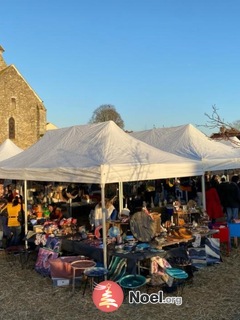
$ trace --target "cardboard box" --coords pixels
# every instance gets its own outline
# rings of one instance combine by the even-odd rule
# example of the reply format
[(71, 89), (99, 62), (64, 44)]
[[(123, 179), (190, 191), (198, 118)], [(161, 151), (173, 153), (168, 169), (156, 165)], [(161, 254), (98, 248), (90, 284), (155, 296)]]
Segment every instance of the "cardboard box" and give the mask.
[[(60, 257), (56, 259), (53, 259), (49, 260), (50, 266), (50, 273), (52, 278), (65, 279), (71, 279), (73, 274), (73, 270), (71, 266), (71, 263), (75, 261), (82, 260), (81, 257), (82, 256), (69, 256), (65, 257)], [(81, 277), (83, 270), (76, 270), (76, 278)]]
[[(66, 286), (72, 285), (72, 279), (60, 278), (52, 278), (53, 282), (53, 286), (59, 286), (57, 287)], [(82, 282), (82, 277), (79, 277), (75, 278), (75, 287), (80, 287)]]

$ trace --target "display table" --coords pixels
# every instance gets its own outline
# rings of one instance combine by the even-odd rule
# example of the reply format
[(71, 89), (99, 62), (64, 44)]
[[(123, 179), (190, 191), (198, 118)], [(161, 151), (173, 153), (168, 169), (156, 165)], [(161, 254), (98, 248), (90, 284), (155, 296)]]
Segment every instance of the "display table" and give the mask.
[(113, 251), (112, 254), (114, 256), (127, 259), (127, 268), (126, 273), (135, 275), (138, 273), (140, 273), (140, 262), (144, 260), (148, 259), (155, 256), (161, 256), (161, 257), (165, 256), (166, 252), (163, 250), (158, 250), (160, 251), (154, 250), (155, 251), (147, 250), (143, 250), (143, 251), (123, 253), (117, 251)]
[[(80, 254), (88, 257), (99, 263), (103, 264), (103, 251), (102, 242), (99, 240), (92, 240), (88, 239), (80, 241), (76, 240), (62, 239), (62, 245), (61, 249), (63, 252), (70, 253), (77, 255)], [(127, 259), (127, 274), (136, 274), (137, 270), (138, 262), (152, 257), (157, 255), (164, 254), (164, 250), (153, 250), (155, 251), (147, 250), (143, 250), (136, 252), (124, 252), (124, 253), (114, 250), (114, 246), (108, 246), (108, 257), (115, 256)]]
[(83, 255), (88, 257), (99, 263), (103, 264), (103, 248), (102, 241), (98, 240), (93, 240), (89, 239), (83, 240), (76, 240), (62, 239), (61, 248), (62, 251), (67, 253), (71, 253), (79, 255)]
[[(139, 251), (123, 251), (115, 250), (114, 245), (108, 245), (107, 251), (108, 255), (108, 258), (115, 256), (127, 259), (127, 267), (126, 274), (136, 274), (140, 272), (140, 262), (150, 258), (156, 256), (164, 257), (168, 249), (181, 245), (186, 244), (186, 245), (194, 241), (195, 237), (194, 236), (189, 239), (173, 239), (167, 238), (165, 242), (161, 244), (161, 249), (150, 248)], [(103, 246), (102, 241), (97, 239), (95, 240), (90, 239), (82, 240), (78, 240), (62, 239), (61, 249), (63, 252), (70, 253), (76, 255), (83, 255), (88, 257), (98, 263), (103, 265)], [(210, 231), (201, 236), (203, 237), (210, 237), (218, 231), (216, 230), (208, 230)]]

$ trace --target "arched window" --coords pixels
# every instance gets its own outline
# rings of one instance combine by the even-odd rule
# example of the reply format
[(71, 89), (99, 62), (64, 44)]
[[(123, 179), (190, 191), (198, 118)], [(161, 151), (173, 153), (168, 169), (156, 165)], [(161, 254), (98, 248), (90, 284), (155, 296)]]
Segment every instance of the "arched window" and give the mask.
[(13, 117), (12, 116), (9, 120), (9, 139), (15, 139), (15, 121)]

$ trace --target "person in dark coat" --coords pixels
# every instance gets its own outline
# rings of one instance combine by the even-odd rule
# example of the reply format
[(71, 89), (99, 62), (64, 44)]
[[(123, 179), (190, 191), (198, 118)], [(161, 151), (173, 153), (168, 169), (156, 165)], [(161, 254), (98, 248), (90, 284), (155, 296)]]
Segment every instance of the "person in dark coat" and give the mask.
[(221, 178), (221, 182), (218, 187), (218, 188), (217, 192), (218, 190), (219, 197), (223, 208), (223, 212), (226, 212), (226, 198), (227, 190), (229, 182), (228, 181), (227, 182), (225, 177), (223, 177)]
[(217, 175), (213, 175), (211, 178), (210, 182), (211, 182), (212, 187), (216, 188), (218, 191), (219, 183), (220, 185), (219, 180), (219, 176)]
[(233, 175), (235, 176), (232, 176), (231, 182), (228, 184), (226, 192), (226, 196), (225, 200), (226, 206), (227, 222), (230, 223), (234, 220), (238, 218), (240, 202), (240, 190), (237, 183), (239, 182), (239, 176), (237, 175)]

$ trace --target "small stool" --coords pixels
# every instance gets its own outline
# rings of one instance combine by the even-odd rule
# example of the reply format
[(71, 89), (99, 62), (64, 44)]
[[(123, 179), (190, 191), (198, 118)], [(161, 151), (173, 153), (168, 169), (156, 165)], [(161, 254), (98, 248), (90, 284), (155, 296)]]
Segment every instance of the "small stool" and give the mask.
[(71, 263), (71, 266), (73, 270), (72, 287), (72, 293), (76, 292), (75, 291), (75, 288), (76, 272), (77, 271), (81, 272), (82, 276), (84, 271), (87, 268), (93, 267), (97, 264), (94, 261), (90, 260), (78, 260)]
[(88, 280), (90, 277), (90, 287), (92, 291), (93, 289), (95, 284), (100, 282), (104, 280), (105, 275), (107, 275), (108, 271), (108, 269), (101, 267), (91, 267), (93, 268), (88, 268), (83, 271), (85, 272), (83, 272), (86, 277), (86, 279), (83, 294), (84, 295), (85, 293)]

